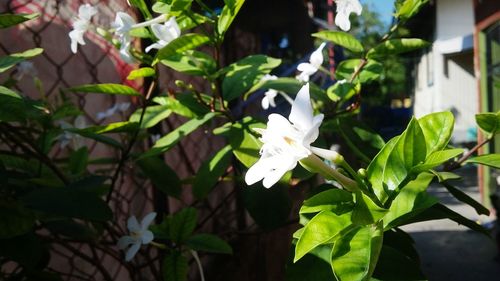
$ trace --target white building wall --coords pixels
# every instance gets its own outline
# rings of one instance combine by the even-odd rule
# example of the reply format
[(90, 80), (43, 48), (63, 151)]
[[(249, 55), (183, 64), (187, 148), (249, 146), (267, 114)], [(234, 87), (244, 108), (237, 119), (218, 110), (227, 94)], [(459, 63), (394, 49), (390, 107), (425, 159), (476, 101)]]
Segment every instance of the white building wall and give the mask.
[[(414, 112), (417, 117), (433, 112), (447, 110), (453, 110), (456, 119), (454, 141), (459, 142), (467, 141), (467, 129), (475, 127), (475, 115), (478, 109), (478, 99), (476, 82), (473, 69), (473, 55), (472, 50), (465, 50), (459, 53), (448, 54), (444, 49), (449, 49), (450, 42), (461, 42), (460, 38), (464, 38), (472, 34), (474, 29), (474, 20), (472, 0), (436, 0), (436, 37), (432, 48), (428, 53), (423, 55), (417, 65), (418, 72), (415, 90), (414, 103)], [(441, 47), (446, 44), (446, 48)], [(462, 46), (458, 45), (458, 50)]]

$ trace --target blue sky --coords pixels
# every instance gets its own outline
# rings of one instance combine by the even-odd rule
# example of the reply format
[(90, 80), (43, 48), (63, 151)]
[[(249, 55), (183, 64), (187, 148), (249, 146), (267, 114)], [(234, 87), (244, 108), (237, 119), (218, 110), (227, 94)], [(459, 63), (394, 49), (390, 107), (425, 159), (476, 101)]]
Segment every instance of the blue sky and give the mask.
[(391, 21), (393, 10), (394, 1), (392, 0), (361, 0), (359, 1), (363, 4), (367, 4), (372, 7), (374, 7), (377, 12), (382, 16), (382, 19), (384, 23), (389, 24), (392, 22)]

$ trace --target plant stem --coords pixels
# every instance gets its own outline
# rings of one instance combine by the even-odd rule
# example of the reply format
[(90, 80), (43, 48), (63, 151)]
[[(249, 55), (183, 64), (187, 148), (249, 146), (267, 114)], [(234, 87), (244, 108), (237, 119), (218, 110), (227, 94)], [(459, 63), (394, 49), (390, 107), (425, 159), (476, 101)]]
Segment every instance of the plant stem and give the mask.
[(446, 167), (445, 170), (448, 171), (454, 170), (460, 167), (463, 162), (464, 162), (471, 156), (476, 152), (483, 146), (492, 140), (493, 136), (491, 136), (479, 143), (466, 153), (458, 160), (450, 165), (451, 166)]
[(334, 180), (341, 184), (347, 191), (353, 192), (360, 191), (360, 188), (356, 182), (342, 174), (326, 164), (314, 154), (310, 154), (307, 158), (300, 160), (300, 163), (307, 169), (320, 174), (324, 177), (329, 180)]

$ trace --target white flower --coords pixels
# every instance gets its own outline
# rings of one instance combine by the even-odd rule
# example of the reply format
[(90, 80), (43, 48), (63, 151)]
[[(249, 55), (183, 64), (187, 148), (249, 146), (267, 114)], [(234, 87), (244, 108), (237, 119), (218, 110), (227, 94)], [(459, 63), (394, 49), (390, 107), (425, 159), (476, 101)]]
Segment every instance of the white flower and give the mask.
[(88, 4), (84, 4), (79, 7), (78, 17), (73, 24), (73, 31), (69, 32), (69, 36), (71, 40), (71, 51), (76, 54), (78, 44), (85, 45), (84, 36), (85, 32), (89, 29), (91, 17), (97, 13), (97, 8), (94, 7)]
[(335, 20), (335, 24), (343, 30), (346, 31), (350, 30), (351, 26), (349, 19), (350, 13), (354, 13), (360, 16), (362, 12), (362, 6), (358, 0), (336, 0), (337, 12), (337, 14)]
[(163, 24), (152, 23), (151, 28), (153, 33), (159, 40), (159, 41), (147, 47), (144, 51), (148, 52), (152, 49), (160, 49), (164, 47), (173, 40), (179, 37), (181, 33), (180, 27), (176, 21), (175, 17), (171, 17), (168, 21)]
[[(261, 102), (261, 105), (264, 110), (268, 110), (269, 106), (273, 107), (277, 107), (276, 106), (274, 99), (278, 94), (278, 90), (270, 89), (264, 93), (264, 96)], [(266, 74), (266, 75), (262, 77), (261, 81), (277, 80), (279, 78), (278, 77), (274, 75)]]
[(139, 224), (135, 216), (130, 217), (127, 222), (127, 227), (131, 235), (121, 237), (117, 243), (117, 247), (122, 250), (126, 248), (130, 245), (129, 249), (126, 252), (125, 260), (130, 261), (136, 254), (139, 250), (142, 244), (149, 244), (155, 238), (152, 232), (148, 230), (149, 225), (151, 224), (156, 216), (155, 211), (146, 215)]
[(37, 69), (35, 68), (33, 63), (29, 61), (22, 61), (16, 65), (16, 72), (14, 76), (12, 77), (16, 80), (19, 81), (25, 76), (29, 76), (34, 77), (38, 75)]
[(296, 77), (299, 81), (305, 82), (309, 82), (310, 76), (317, 72), (320, 67), (323, 63), (324, 59), (322, 52), (327, 43), (323, 42), (311, 55), (309, 61), (309, 63), (300, 63), (297, 68), (297, 70), (302, 72)]
[(106, 111), (100, 112), (97, 113), (96, 118), (97, 120), (101, 120), (112, 116), (116, 113), (119, 112), (125, 112), (130, 107), (130, 103), (129, 102), (126, 102), (122, 103), (118, 103), (114, 105), (114, 106), (107, 109)]
[(64, 121), (60, 121), (60, 125), (63, 130), (65, 130), (62, 135), (58, 138), (60, 142), (60, 148), (63, 149), (70, 143), (75, 151), (84, 146), (84, 141), (82, 137), (77, 134), (66, 130), (69, 129), (74, 128), (78, 129), (82, 129), (87, 127), (86, 121), (84, 116), (81, 115), (74, 119), (74, 124), (72, 125)]
[(270, 114), (266, 129), (259, 129), (258, 132), (262, 134), (261, 141), (264, 142), (260, 152), (261, 157), (248, 171), (245, 176), (246, 183), (250, 185), (255, 183), (263, 179), (263, 185), (268, 188), (275, 184), (286, 172), (294, 168), (301, 159), (308, 157), (311, 153), (311, 143), (315, 141), (319, 133), (319, 127), (323, 119), (323, 114), (313, 116), (313, 110), (310, 99), (309, 88), (309, 84), (305, 84), (301, 89), (293, 102), (290, 114), (288, 120), (284, 117), (278, 114)]
[(120, 43), (120, 51), (119, 49), (120, 56), (125, 62), (129, 63), (133, 63), (134, 59), (129, 50), (130, 48), (132, 39), (129, 33), (136, 23), (134, 18), (126, 13), (122, 12), (118, 12), (115, 17), (115, 20), (112, 26), (115, 30), (115, 35), (117, 35)]

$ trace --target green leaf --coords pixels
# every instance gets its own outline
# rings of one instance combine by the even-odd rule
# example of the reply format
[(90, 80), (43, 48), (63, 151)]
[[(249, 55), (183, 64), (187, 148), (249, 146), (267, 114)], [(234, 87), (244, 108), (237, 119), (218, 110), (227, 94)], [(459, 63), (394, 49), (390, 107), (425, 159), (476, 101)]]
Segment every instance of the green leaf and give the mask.
[(369, 163), (382, 148), (386, 144), (380, 135), (379, 135), (365, 124), (365, 123), (358, 121), (351, 117), (337, 118), (337, 124), (341, 135), (353, 152), (365, 162)]
[[(19, 53), (15, 53), (2, 57), (0, 57), (0, 73), (4, 72), (19, 63), (25, 60), (39, 55), (44, 52), (42, 48), (35, 48)], [(1, 22), (1, 17), (0, 20)]]
[(335, 275), (339, 281), (351, 281), (370, 280), (372, 274), (376, 265), (382, 245), (383, 237), (383, 229), (381, 223), (375, 226), (367, 226), (358, 228), (340, 237), (334, 244), (332, 251), (332, 261), (331, 265)]
[(389, 229), (406, 223), (404, 222), (429, 208), (439, 201), (434, 197), (429, 195), (426, 191), (427, 188), (430, 184), (434, 176), (429, 173), (422, 173), (414, 180), (409, 182), (401, 191), (392, 203), (389, 209), (389, 211), (384, 218), (384, 229)]
[(196, 226), (197, 220), (197, 210), (193, 208), (189, 207), (185, 208), (174, 214), (172, 216), (170, 220), (170, 237), (173, 242), (177, 243), (181, 243), (185, 241), (189, 237), (190, 237)]
[(187, 239), (186, 244), (187, 246), (196, 251), (203, 251), (211, 253), (228, 254), (232, 254), (233, 252), (231, 247), (228, 243), (216, 236), (211, 234), (198, 234), (194, 235)]
[[(365, 83), (373, 81), (379, 78), (383, 70), (383, 65), (378, 62), (374, 60), (368, 60), (366, 64), (361, 71), (357, 77), (355, 81), (358, 81), (360, 83)], [(343, 61), (337, 66), (336, 75), (336, 79), (341, 80), (345, 79), (349, 81), (361, 64), (361, 59), (349, 59)]]
[(181, 116), (189, 118), (193, 118), (198, 116), (202, 116), (209, 112), (208, 108), (201, 105), (196, 99), (196, 98), (189, 94), (181, 94), (174, 97), (166, 96), (158, 97), (154, 97), (153, 101), (163, 106), (165, 106), (174, 113)]
[(401, 183), (407, 180), (410, 176), (411, 169), (425, 160), (426, 150), (425, 139), (421, 129), (417, 120), (413, 118), (404, 132), (399, 136), (389, 141), (370, 164), (367, 170), (367, 177), (370, 182), (378, 198), (383, 202), (387, 199), (387, 195), (397, 189)]
[(386, 215), (389, 210), (382, 208), (378, 206), (366, 195), (360, 192), (356, 192), (356, 204), (352, 213), (352, 219), (351, 217), (353, 223), (359, 225), (366, 225), (371, 224), (378, 221)]
[(315, 248), (320, 245), (327, 243), (340, 233), (343, 230), (351, 224), (350, 215), (349, 213), (341, 215), (340, 216), (328, 211), (323, 211), (312, 218), (305, 226), (301, 236), (296, 244), (294, 262), (298, 260)]
[(191, 50), (189, 50), (181, 54), (174, 54), (171, 56), (162, 59), (161, 63), (179, 72), (191, 75), (208, 76), (215, 72), (216, 68), (216, 63), (214, 59), (209, 55), (203, 52)]
[(351, 83), (347, 82), (338, 82), (333, 85), (327, 89), (327, 94), (330, 99), (335, 102), (345, 102), (352, 98), (355, 95), (361, 90), (360, 84), (355, 85)]
[(490, 211), (485, 207), (481, 204), (459, 189), (446, 182), (441, 182), (441, 183), (455, 198), (464, 203), (465, 203), (474, 208), (479, 215), (483, 214), (484, 215), (488, 216), (490, 215)]
[(181, 30), (189, 30), (194, 28), (206, 22), (208, 22), (212, 23), (213, 21), (207, 17), (202, 15), (201, 14), (190, 11), (188, 15), (188, 13), (176, 17), (176, 20)]
[(116, 148), (120, 149), (122, 148), (122, 144), (114, 139), (109, 137), (105, 136), (95, 133), (90, 130), (73, 128), (65, 129), (65, 130), (74, 133), (75, 133), (86, 138), (89, 138), (102, 143), (107, 144)]
[(96, 93), (108, 94), (115, 95), (141, 96), (143, 96), (134, 89), (128, 86), (119, 84), (113, 84), (107, 83), (109, 84), (93, 84), (83, 85), (75, 87), (69, 88), (68, 90), (73, 92)]
[(396, 10), (395, 17), (400, 19), (401, 20), (405, 21), (409, 19), (418, 13), (423, 6), (429, 1), (427, 0), (405, 0), (402, 5), (397, 5)]
[(183, 11), (189, 10), (191, 6), (193, 0), (161, 0), (156, 2), (153, 6), (153, 11), (154, 11), (161, 14), (168, 14), (171, 16), (176, 16), (181, 15)]
[(500, 153), (495, 153), (497, 154), (492, 154), (482, 155), (468, 159), (465, 163), (474, 163), (489, 166), (498, 169), (500, 169)]
[(195, 178), (193, 185), (193, 193), (197, 199), (204, 199), (216, 184), (219, 182), (219, 178), (224, 174), (227, 168), (231, 164), (232, 156), (232, 151), (231, 146), (227, 145), (216, 153), (213, 157), (203, 162), (198, 171)]
[(330, 189), (319, 193), (304, 201), (299, 213), (301, 214), (322, 212), (323, 211), (331, 211), (339, 215), (347, 210), (351, 210), (354, 206), (353, 197), (351, 193), (341, 189)]
[(371, 59), (376, 58), (382, 58), (391, 55), (395, 55), (412, 51), (427, 47), (431, 44), (421, 39), (411, 38), (403, 38), (401, 39), (392, 39), (385, 41), (368, 51), (367, 58)]
[(165, 195), (174, 197), (179, 199), (182, 189), (181, 182), (175, 171), (169, 166), (164, 162), (164, 160), (158, 157), (150, 157), (137, 160), (137, 164), (145, 175), (153, 182), (154, 186), (164, 193)]
[[(288, 262), (286, 266), (286, 274), (285, 280), (288, 281), (337, 281), (332, 273), (329, 258), (330, 260), (331, 246), (329, 245), (327, 246), (320, 246), (315, 249), (325, 248), (326, 255), (328, 260), (326, 262), (323, 258), (311, 253), (304, 256), (298, 261), (294, 263), (293, 260), (293, 256), (290, 257)], [(294, 247), (289, 251), (294, 254)]]
[(89, 241), (97, 238), (97, 234), (95, 230), (81, 223), (71, 220), (53, 220), (55, 221), (50, 221), (43, 223), (51, 232), (55, 234), (60, 235), (74, 239), (86, 241)]
[(27, 207), (32, 209), (59, 216), (71, 218), (78, 218), (86, 220), (101, 221), (107, 221), (111, 219), (113, 215), (111, 210), (106, 203), (94, 194), (89, 192), (75, 189), (63, 188), (44, 188), (32, 191), (22, 198), (22, 200)]
[(450, 219), (475, 231), (483, 234), (490, 237), (490, 232), (483, 227), (479, 224), (474, 221), (470, 220), (455, 212), (443, 205), (439, 203), (429, 208), (423, 212), (414, 217), (409, 221), (407, 221), (407, 224), (412, 223), (424, 221), (446, 219)]
[(184, 281), (187, 279), (188, 269), (188, 261), (179, 251), (175, 250), (173, 251), (169, 251), (164, 260), (162, 265), (163, 281)]
[(399, 249), (383, 245), (381, 251), (380, 256), (373, 275), (376, 278), (382, 280), (397, 280), (416, 281), (420, 281), (427, 280), (419, 267), (419, 263), (418, 260), (414, 260), (399, 251)]
[(0, 86), (0, 121), (4, 121), (8, 122), (15, 121), (20, 121), (24, 120), (26, 116), (25, 111), (26, 107), (23, 98), (15, 92), (7, 88)]
[(173, 40), (166, 46), (159, 50), (154, 60), (153, 64), (155, 64), (162, 60), (166, 59), (167, 61), (171, 57), (177, 54), (181, 54), (186, 51), (191, 50), (206, 44), (210, 42), (210, 38), (204, 35), (195, 33), (188, 33), (181, 36)]
[(163, 153), (167, 151), (173, 147), (184, 137), (188, 135), (194, 131), (205, 123), (212, 119), (216, 114), (211, 112), (202, 117), (189, 120), (185, 123), (158, 140), (151, 149), (143, 154), (140, 158), (150, 157), (156, 155)]
[(424, 135), (427, 151), (426, 156), (428, 156), (432, 153), (444, 149), (448, 143), (451, 137), (453, 131), (454, 123), (454, 117), (452, 113), (448, 111), (444, 112), (438, 112), (429, 114), (417, 120), (421, 128)]
[[(148, 106), (144, 114), (143, 119), (139, 127), (142, 129), (150, 128), (156, 125), (165, 119), (169, 117), (172, 112), (169, 108), (169, 106), (160, 105), (156, 106)], [(143, 110), (141, 107), (130, 116), (129, 121), (138, 124)]]
[(355, 53), (360, 53), (364, 51), (362, 44), (352, 35), (348, 33), (339, 31), (320, 31), (312, 34), (312, 36), (328, 41), (332, 42), (345, 48)]
[(251, 216), (259, 226), (266, 230), (271, 230), (281, 226), (286, 223), (289, 218), (292, 205), (288, 186), (278, 184), (268, 189), (259, 184), (256, 184), (252, 186), (243, 188), (241, 193), (243, 204), (244, 206)]
[(35, 13), (31, 14), (1, 14), (0, 17), (0, 28), (5, 28), (13, 26), (24, 22), (38, 17), (41, 14)]
[(139, 9), (144, 17), (146, 19), (150, 19), (152, 16), (149, 10), (148, 6), (144, 0), (129, 0), (130, 5)]
[(500, 133), (500, 111), (496, 113), (484, 113), (475, 115), (476, 121), (476, 122), (481, 129), (485, 132), (490, 135), (494, 135), (498, 133)]
[(446, 150), (436, 151), (432, 153), (426, 158), (425, 162), (416, 166), (412, 169), (412, 172), (416, 174), (422, 172), (428, 171), (428, 170), (438, 166), (455, 157), (462, 154), (465, 151), (462, 149), (448, 149)]
[(134, 80), (140, 78), (156, 76), (156, 72), (153, 68), (149, 67), (142, 67), (144, 68), (135, 69), (131, 71), (127, 77), (128, 80)]
[(233, 149), (233, 153), (239, 161), (247, 167), (251, 167), (260, 157), (259, 151), (262, 144), (258, 139), (258, 138), (252, 130), (254, 128), (262, 128), (266, 125), (250, 117), (247, 117), (242, 120), (233, 124), (232, 125), (229, 130), (229, 134), (228, 138), (230, 144)]
[(87, 147), (82, 147), (76, 151), (72, 152), (69, 159), (69, 171), (74, 175), (78, 175), (84, 172), (87, 166), (88, 162), (89, 153)]
[(5, 201), (1, 200), (0, 203), (0, 239), (6, 239), (10, 238), (27, 233), (35, 226), (35, 217), (31, 211), (27, 209), (18, 202), (14, 201)]
[(221, 38), (223, 38), (225, 33), (229, 28), (231, 24), (235, 18), (243, 4), (244, 4), (245, 0), (236, 0), (232, 1), (231, 6), (230, 4), (226, 2), (226, 4), (222, 10), (217, 22), (217, 32)]
[(133, 132), (138, 129), (138, 123), (125, 121), (126, 122), (117, 122), (103, 125), (87, 127), (83, 129), (78, 129), (74, 128), (66, 129), (68, 130), (76, 133), (80, 132), (92, 134), (118, 133), (122, 133), (124, 132), (129, 133)]
[(225, 77), (222, 84), (222, 89), (225, 100), (229, 101), (241, 96), (253, 86), (259, 82), (264, 75), (270, 73), (271, 70), (281, 64), (281, 60), (261, 55), (253, 55), (245, 58), (228, 66), (226, 69)]

